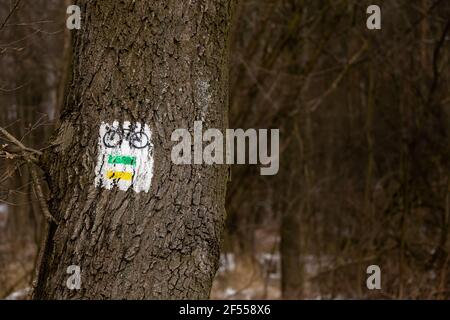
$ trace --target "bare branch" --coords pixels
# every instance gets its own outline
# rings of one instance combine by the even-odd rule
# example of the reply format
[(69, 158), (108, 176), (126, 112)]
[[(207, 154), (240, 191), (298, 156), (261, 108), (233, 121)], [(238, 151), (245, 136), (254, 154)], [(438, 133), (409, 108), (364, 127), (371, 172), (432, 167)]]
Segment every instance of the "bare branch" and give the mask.
[(366, 40), (363, 45), (358, 52), (354, 54), (341, 72), (336, 78), (331, 85), (323, 95), (313, 101), (312, 100), (312, 104), (310, 108), (310, 112), (311, 112), (315, 111), (330, 94), (335, 91), (335, 90), (339, 85), (344, 77), (347, 73), (350, 68), (355, 64), (363, 53), (367, 50), (368, 46), (368, 44)]
[[(6, 130), (4, 128), (0, 127), (0, 132), (8, 141), (12, 143), (17, 147), (23, 152), (28, 152), (32, 154), (27, 157), (30, 159), (34, 162), (38, 162), (34, 155), (38, 156), (42, 156), (42, 152), (38, 150), (37, 150), (27, 147), (21, 142)], [(26, 157), (28, 156), (26, 156), (22, 154), (22, 156)]]
[(6, 18), (5, 19), (1, 26), (0, 25), (0, 30), (4, 27), (18, 7), (21, 1), (22, 0), (17, 0), (13, 7)]
[[(28, 164), (35, 194), (37, 198), (42, 211), (45, 217), (48, 222), (53, 222), (56, 224), (58, 224), (57, 220), (52, 216), (48, 208), (46, 198), (45, 198), (42, 186), (39, 180), (39, 177), (35, 166), (38, 162), (36, 156), (41, 156), (42, 152), (25, 146), (25, 145), (6, 130), (0, 126), (0, 133), (10, 142), (16, 146), (19, 150), (16, 152), (1, 151), (0, 155), (6, 158), (12, 159), (22, 157)], [(2, 149), (5, 149), (1, 145)]]
[(35, 166), (33, 163), (29, 163), (29, 168), (33, 183), (33, 187), (40, 206), (43, 213), (48, 222), (53, 222), (56, 224), (58, 224), (57, 220), (52, 216), (48, 208), (46, 198), (45, 198), (41, 183), (40, 183), (37, 171), (36, 170)]

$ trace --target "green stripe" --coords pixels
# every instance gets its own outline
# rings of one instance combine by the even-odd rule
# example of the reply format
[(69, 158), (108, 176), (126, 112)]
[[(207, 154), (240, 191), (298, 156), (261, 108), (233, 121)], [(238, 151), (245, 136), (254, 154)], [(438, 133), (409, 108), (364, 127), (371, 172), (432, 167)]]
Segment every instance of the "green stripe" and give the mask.
[(117, 156), (109, 155), (108, 162), (110, 164), (118, 164), (131, 165), (135, 166), (136, 164), (136, 157), (124, 156)]

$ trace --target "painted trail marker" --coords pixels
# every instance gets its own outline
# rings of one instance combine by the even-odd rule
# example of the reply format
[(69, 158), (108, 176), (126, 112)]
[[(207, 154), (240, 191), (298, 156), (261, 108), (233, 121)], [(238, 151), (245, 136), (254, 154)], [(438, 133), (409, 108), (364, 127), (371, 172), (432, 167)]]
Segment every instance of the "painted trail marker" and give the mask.
[(110, 190), (114, 187), (118, 187), (121, 191), (127, 191), (131, 186), (136, 193), (150, 191), (153, 169), (153, 146), (151, 142), (151, 132), (147, 124), (136, 123), (132, 124), (126, 120), (121, 127), (118, 121), (115, 121), (111, 124), (102, 122), (99, 132), (99, 148), (96, 169), (95, 185)]

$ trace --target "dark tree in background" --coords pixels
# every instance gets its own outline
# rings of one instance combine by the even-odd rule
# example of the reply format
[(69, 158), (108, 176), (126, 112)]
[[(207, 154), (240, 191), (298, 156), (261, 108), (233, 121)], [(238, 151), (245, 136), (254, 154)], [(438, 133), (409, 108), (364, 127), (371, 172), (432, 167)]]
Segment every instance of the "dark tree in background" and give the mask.
[[(228, 230), (224, 252), (237, 253), (241, 257), (255, 257), (249, 264), (242, 258), (239, 266), (218, 278), (218, 288), (237, 285), (237, 294), (231, 297), (278, 297), (278, 289), (284, 298), (380, 297), (385, 298), (448, 298), (450, 285), (449, 273), (450, 191), (449, 119), (450, 68), (449, 31), (450, 2), (437, 0), (403, 1), (315, 1), (301, 0), (269, 1), (243, 1), (238, 12), (232, 50), (232, 83), (230, 107), (230, 123), (232, 127), (280, 128), (280, 171), (276, 177), (259, 177), (253, 167), (233, 167), (233, 179), (227, 194)], [(372, 4), (380, 4), (382, 11), (382, 30), (366, 29), (366, 8)], [(374, 263), (382, 269), (382, 290), (368, 290), (366, 268)], [(242, 286), (234, 279), (248, 279)]]

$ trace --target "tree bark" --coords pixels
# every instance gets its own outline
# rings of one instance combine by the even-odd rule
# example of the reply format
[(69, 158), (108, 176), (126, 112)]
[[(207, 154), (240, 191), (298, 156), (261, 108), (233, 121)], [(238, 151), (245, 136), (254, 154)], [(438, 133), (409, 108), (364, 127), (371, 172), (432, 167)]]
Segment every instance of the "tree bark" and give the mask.
[[(192, 132), (195, 120), (204, 120), (203, 127), (223, 129), (227, 127), (228, 81), (228, 36), (232, 7), (231, 0), (198, 0), (188, 1), (162, 0), (120, 1), (79, 1), (82, 12), (82, 29), (73, 32), (73, 58), (71, 75), (60, 120), (61, 124), (43, 158), (43, 163), (51, 194), (49, 210), (60, 223), (50, 225), (33, 293), (35, 299), (207, 299), (218, 264), (220, 239), (225, 217), (224, 203), (226, 189), (227, 167), (222, 165), (174, 165), (171, 160), (171, 133), (178, 128), (187, 128)], [(154, 166), (150, 191), (137, 193), (131, 187), (125, 192), (114, 186), (110, 191), (94, 183), (96, 161), (99, 151), (99, 128), (102, 122), (111, 123), (116, 120), (120, 123), (126, 122), (147, 124), (152, 132)], [(66, 285), (69, 265), (81, 266), (81, 290), (69, 290)]]

